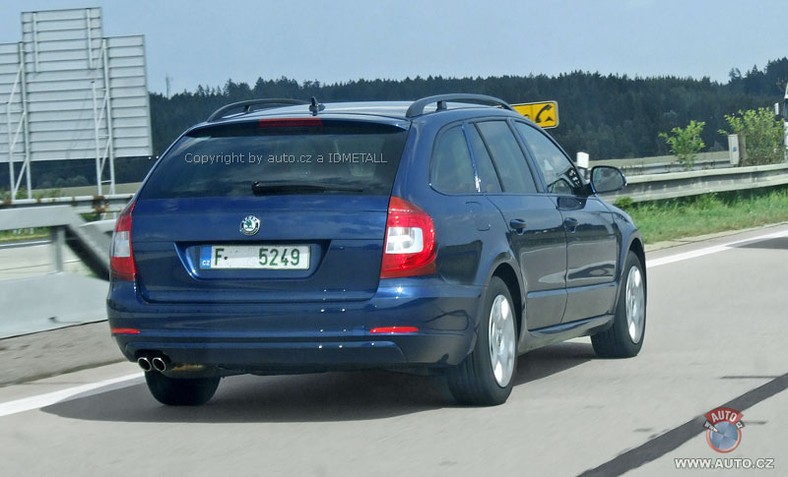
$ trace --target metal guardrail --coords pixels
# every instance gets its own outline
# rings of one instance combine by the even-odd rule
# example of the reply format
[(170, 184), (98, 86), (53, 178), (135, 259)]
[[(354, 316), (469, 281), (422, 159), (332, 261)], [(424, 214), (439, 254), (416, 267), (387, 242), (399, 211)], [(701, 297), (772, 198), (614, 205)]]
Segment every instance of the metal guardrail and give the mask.
[(95, 196), (82, 196), (60, 197), (32, 199), (17, 199), (12, 202), (8, 202), (0, 204), (0, 209), (4, 209), (27, 208), (45, 206), (70, 206), (72, 211), (78, 214), (99, 212), (104, 213), (121, 211), (134, 195), (132, 194), (115, 194), (117, 195)]
[(654, 174), (678, 172), (685, 172), (689, 170), (703, 170), (728, 168), (732, 167), (730, 160), (730, 154), (726, 151), (716, 151), (718, 152), (698, 153), (692, 167), (689, 169), (674, 156), (660, 156), (641, 158), (618, 159), (606, 160), (591, 160), (591, 166), (602, 165), (614, 166), (622, 170), (627, 177), (645, 174)]
[(694, 163), (692, 167), (688, 168), (682, 164), (676, 161), (670, 162), (643, 164), (621, 165), (617, 165), (615, 161), (593, 161), (590, 166), (603, 165), (609, 165), (617, 167), (628, 177), (640, 175), (695, 171), (718, 169), (725, 169), (733, 167), (728, 159), (700, 160)]
[(108, 276), (109, 268), (109, 250), (111, 240), (109, 234), (113, 229), (114, 220), (86, 222), (71, 205), (48, 205), (44, 207), (21, 207), (0, 209), (0, 230), (11, 230), (31, 228), (50, 228), (54, 262), (56, 271), (60, 272), (64, 271), (64, 247), (69, 239), (74, 243), (67, 244), (99, 275)]
[(721, 169), (658, 174), (648, 174), (628, 177), (628, 187), (618, 193), (602, 195), (605, 199), (611, 202), (626, 196), (635, 202), (642, 202), (694, 196), (709, 193), (716, 193), (778, 186), (788, 184), (788, 163)]

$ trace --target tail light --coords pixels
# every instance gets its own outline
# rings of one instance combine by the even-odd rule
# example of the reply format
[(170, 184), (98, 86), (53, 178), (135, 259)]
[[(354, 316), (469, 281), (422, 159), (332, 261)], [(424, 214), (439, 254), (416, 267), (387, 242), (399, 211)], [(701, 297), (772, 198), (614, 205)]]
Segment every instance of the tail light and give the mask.
[(428, 214), (416, 206), (405, 200), (398, 197), (392, 196), (389, 203), (384, 250), (380, 278), (389, 278), (427, 275), (435, 272), (435, 234), (433, 220)]
[(134, 281), (136, 273), (136, 265), (134, 261), (131, 238), (132, 224), (132, 213), (136, 202), (131, 202), (121, 213), (116, 222), (110, 252), (110, 267), (112, 277), (117, 280), (128, 281)]

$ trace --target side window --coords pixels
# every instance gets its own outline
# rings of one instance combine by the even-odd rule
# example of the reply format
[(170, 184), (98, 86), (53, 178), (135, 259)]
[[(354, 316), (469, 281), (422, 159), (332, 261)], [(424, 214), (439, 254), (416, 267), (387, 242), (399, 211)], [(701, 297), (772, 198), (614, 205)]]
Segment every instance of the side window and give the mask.
[(584, 188), (583, 183), (575, 167), (562, 151), (543, 133), (535, 128), (525, 123), (516, 122), (516, 126), (534, 157), (534, 161), (543, 174), (549, 193), (568, 195), (581, 195)]
[(471, 159), (463, 132), (459, 126), (455, 126), (441, 133), (437, 139), (433, 152), (431, 164), (430, 181), (433, 188), (440, 192), (448, 194), (465, 194), (476, 193), (475, 176)]
[(502, 190), (498, 176), (486, 147), (476, 128), (471, 126), (467, 130), (469, 143), (477, 166), (477, 170), (480, 182), (480, 191), (486, 193), (501, 193)]
[(476, 125), (491, 157), (494, 166), (503, 188), (503, 192), (524, 194), (536, 192), (536, 187), (525, 157), (512, 131), (505, 121), (488, 121), (477, 123)]

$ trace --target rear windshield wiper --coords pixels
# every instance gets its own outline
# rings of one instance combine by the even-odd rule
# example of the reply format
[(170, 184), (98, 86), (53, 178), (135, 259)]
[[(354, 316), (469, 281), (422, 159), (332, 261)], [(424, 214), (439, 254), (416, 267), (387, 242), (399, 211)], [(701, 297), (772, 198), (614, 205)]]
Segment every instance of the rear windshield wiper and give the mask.
[(349, 192), (360, 193), (365, 190), (361, 188), (337, 185), (323, 185), (311, 183), (289, 182), (265, 182), (257, 181), (252, 184), (252, 192), (256, 195), (298, 194), (307, 193), (340, 192)]

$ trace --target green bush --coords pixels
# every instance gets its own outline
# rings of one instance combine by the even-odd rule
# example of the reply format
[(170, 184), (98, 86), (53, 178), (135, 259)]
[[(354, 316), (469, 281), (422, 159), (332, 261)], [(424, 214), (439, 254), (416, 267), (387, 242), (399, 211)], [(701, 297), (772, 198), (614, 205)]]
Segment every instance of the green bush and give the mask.
[(731, 131), (720, 130), (721, 135), (736, 134), (745, 138), (744, 147), (746, 158), (739, 164), (743, 166), (779, 163), (785, 161), (784, 132), (784, 126), (781, 120), (775, 117), (773, 111), (767, 108), (760, 108), (756, 110), (741, 111), (733, 115), (724, 115)]
[(698, 122), (691, 120), (689, 124), (684, 128), (676, 127), (672, 129), (670, 133), (660, 133), (659, 137), (665, 140), (670, 147), (671, 153), (676, 156), (685, 169), (691, 169), (694, 165), (698, 153), (706, 146), (701, 136), (706, 123), (702, 121)]

